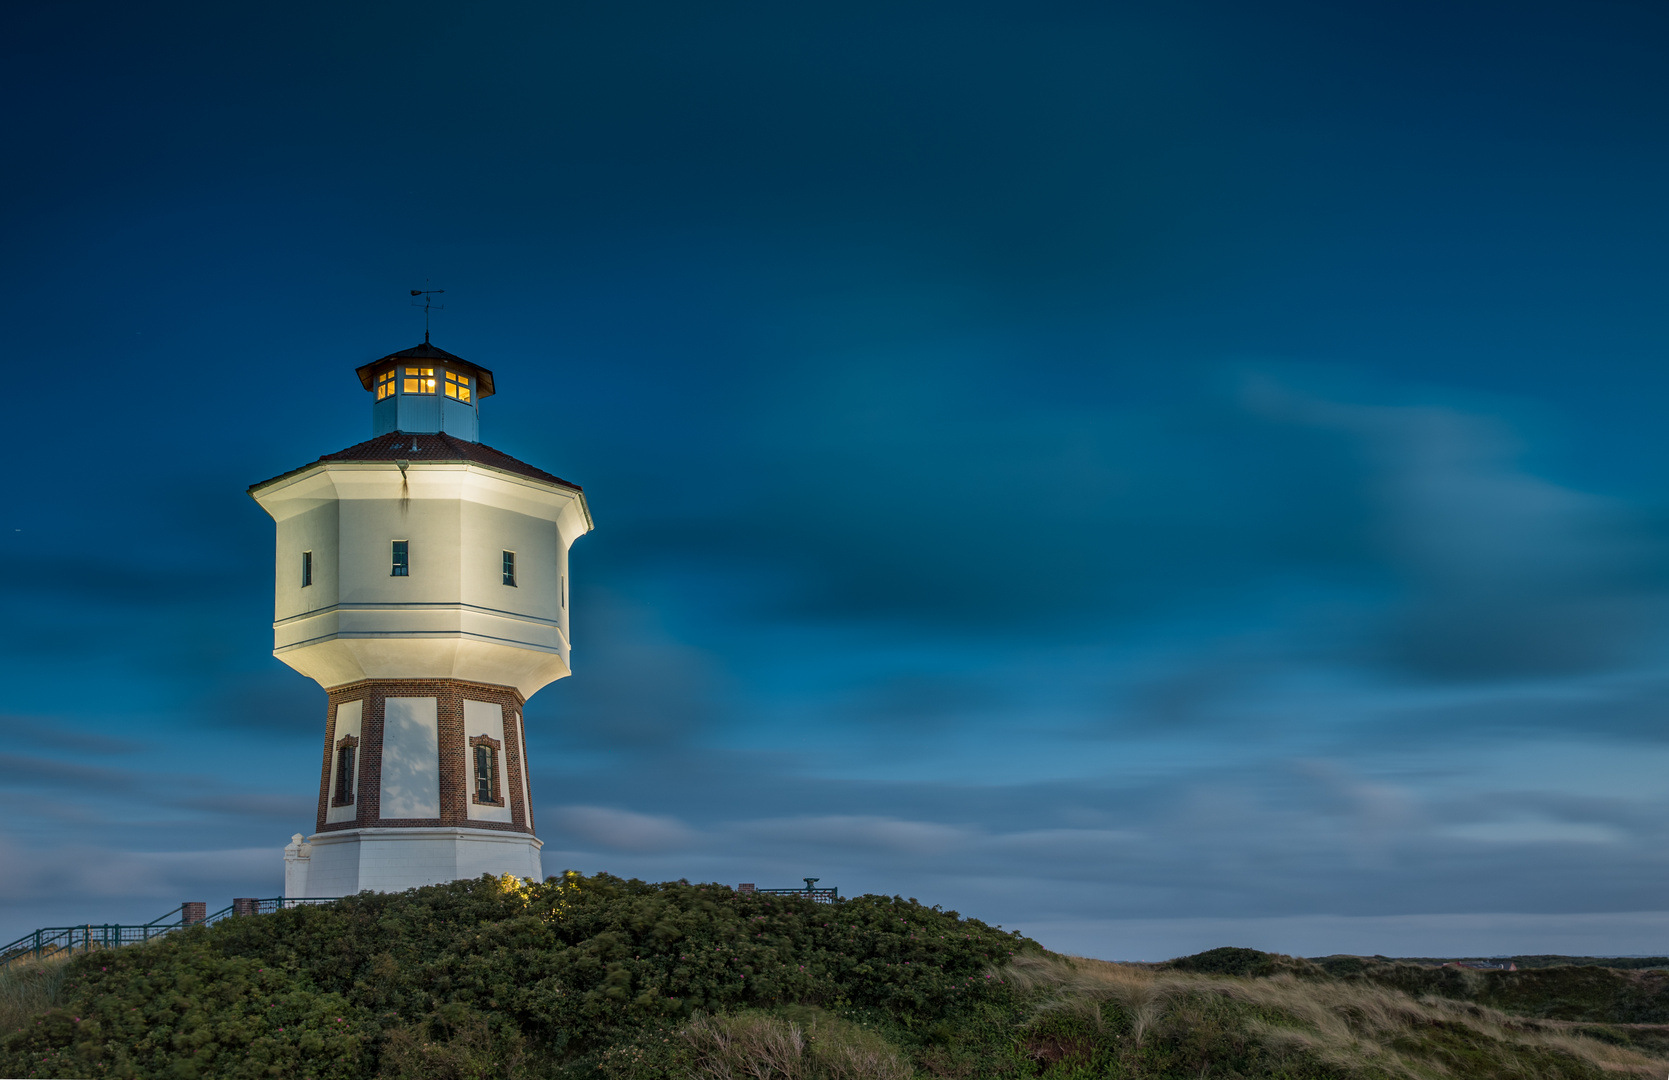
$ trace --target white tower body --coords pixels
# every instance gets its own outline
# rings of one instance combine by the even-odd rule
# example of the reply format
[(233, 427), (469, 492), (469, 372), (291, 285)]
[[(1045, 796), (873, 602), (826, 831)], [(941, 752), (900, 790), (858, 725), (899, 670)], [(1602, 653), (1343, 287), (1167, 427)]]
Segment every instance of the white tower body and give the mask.
[(569, 674), (568, 551), (593, 526), (581, 488), (476, 442), (478, 399), (493, 392), (492, 373), (425, 343), (360, 368), (361, 383), (374, 394), (372, 439), (250, 488), (277, 526), (274, 656), (326, 688), (329, 699), (315, 833), (286, 848), (286, 896), (325, 896), (397, 890), (488, 873), (543, 878), (530, 800), (522, 709), (536, 690)]

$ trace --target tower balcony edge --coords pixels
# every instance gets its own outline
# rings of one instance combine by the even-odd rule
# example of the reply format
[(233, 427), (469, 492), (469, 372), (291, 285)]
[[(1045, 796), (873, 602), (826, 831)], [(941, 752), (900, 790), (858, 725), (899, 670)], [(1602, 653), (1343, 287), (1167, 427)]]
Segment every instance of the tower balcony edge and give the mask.
[(514, 688), (526, 701), (547, 684), (571, 675), (566, 648), (544, 648), (464, 633), (425, 634), (420, 632), (399, 634), (334, 634), (273, 649), (273, 656), (327, 690), (367, 680), (448, 679)]
[(313, 834), (304, 845), (292, 845), (296, 850), (292, 859), (287, 851), (286, 897), (319, 897), (352, 895), (362, 891), (391, 892), (467, 878), (508, 873), (515, 877), (542, 880), (541, 841), (528, 834), (495, 832), (464, 827), (384, 828), (369, 827)]

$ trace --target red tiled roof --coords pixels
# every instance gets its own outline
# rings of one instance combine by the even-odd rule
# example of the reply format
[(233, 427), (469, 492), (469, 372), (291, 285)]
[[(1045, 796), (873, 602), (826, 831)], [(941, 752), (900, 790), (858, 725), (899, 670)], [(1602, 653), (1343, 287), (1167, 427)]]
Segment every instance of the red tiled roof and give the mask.
[[(415, 462), (474, 463), (517, 475), (582, 491), (581, 487), (512, 457), (484, 444), (463, 440), (444, 433), (415, 433), (391, 432), (319, 458), (320, 462), (343, 461), (393, 461), (406, 460)], [(302, 471), (310, 464), (253, 485), (252, 490)]]

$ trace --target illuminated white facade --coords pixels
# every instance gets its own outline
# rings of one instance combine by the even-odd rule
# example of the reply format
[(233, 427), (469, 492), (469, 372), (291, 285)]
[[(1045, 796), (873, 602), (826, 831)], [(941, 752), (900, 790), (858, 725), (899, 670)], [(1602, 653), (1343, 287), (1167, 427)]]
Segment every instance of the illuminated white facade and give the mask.
[[(566, 590), (569, 545), (591, 527), (581, 493), (465, 461), (426, 461), (408, 448), (411, 457), (393, 462), (324, 462), (261, 487), (255, 496), (277, 523), (274, 651), (280, 660), (328, 688), (361, 679), (448, 677), (514, 687), (525, 697), (570, 672)], [(407, 544), (408, 575), (391, 574), (392, 544)], [(503, 585), (503, 555), (507, 550), (516, 556), (516, 585)], [(303, 587), (303, 560), (311, 551), (312, 583)]]

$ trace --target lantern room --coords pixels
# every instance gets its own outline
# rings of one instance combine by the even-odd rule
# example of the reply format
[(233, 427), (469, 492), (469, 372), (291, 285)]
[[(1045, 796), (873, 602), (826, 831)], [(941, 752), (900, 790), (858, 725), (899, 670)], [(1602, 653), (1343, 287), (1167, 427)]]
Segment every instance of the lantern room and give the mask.
[(495, 393), (492, 372), (425, 342), (385, 357), (356, 369), (363, 387), (372, 393), (373, 437), (396, 431), (410, 433), (445, 433), (470, 442), (478, 442), (479, 400)]

